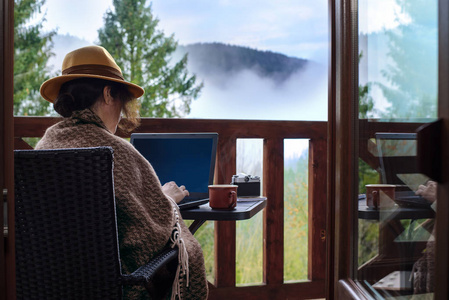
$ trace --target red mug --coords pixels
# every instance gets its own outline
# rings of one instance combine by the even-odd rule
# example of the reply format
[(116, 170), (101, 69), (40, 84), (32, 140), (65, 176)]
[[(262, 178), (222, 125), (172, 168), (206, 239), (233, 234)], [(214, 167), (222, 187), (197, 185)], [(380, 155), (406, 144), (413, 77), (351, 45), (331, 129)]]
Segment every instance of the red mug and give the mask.
[(384, 207), (390, 207), (394, 206), (395, 190), (395, 185), (383, 184), (367, 184), (366, 187), (366, 203), (368, 207), (376, 209)]
[(233, 185), (225, 184), (227, 185), (209, 185), (209, 203), (210, 207), (214, 209), (227, 210), (232, 210), (236, 207), (237, 201), (237, 185)]

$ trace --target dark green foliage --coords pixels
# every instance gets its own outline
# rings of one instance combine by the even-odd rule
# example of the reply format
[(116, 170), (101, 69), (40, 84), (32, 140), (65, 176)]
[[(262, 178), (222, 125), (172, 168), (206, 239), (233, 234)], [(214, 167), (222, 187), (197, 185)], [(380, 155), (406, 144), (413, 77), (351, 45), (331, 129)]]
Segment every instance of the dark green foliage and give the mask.
[(14, 13), (14, 115), (48, 115), (50, 112), (50, 103), (41, 98), (39, 92), (40, 85), (51, 76), (47, 63), (51, 55), (52, 41), (55, 31), (43, 33), (42, 30), (44, 19), (39, 20), (36, 24), (32, 25), (27, 24), (34, 15), (40, 12), (40, 9), (46, 0), (15, 0)]
[(126, 79), (145, 88), (145, 94), (141, 98), (141, 115), (147, 117), (178, 117), (189, 113), (191, 101), (197, 98), (203, 85), (196, 85), (196, 76), (190, 76), (187, 71), (187, 55), (177, 62), (171, 62), (171, 56), (178, 46), (173, 35), (166, 37), (163, 32), (157, 29), (158, 19), (153, 16), (151, 6), (147, 6), (145, 0), (113, 0), (114, 10), (107, 11), (104, 17), (104, 26), (98, 31), (100, 45), (106, 48), (116, 60)]
[[(372, 97), (370, 96), (369, 91), (370, 90), (372, 85), (371, 83), (368, 83), (364, 85), (359, 85), (359, 118), (362, 119), (366, 119), (372, 116), (375, 111), (374, 108), (374, 102)], [(362, 51), (359, 55), (359, 63), (361, 62), (360, 61), (363, 56), (363, 52)]]
[(362, 194), (366, 192), (366, 190), (365, 185), (370, 184), (376, 184), (381, 183), (380, 180), (380, 176), (379, 172), (375, 170), (361, 159), (359, 159), (359, 193)]
[(359, 219), (358, 224), (358, 267), (360, 267), (378, 254), (379, 246), (379, 222), (376, 220), (367, 220)]
[(371, 85), (372, 84), (368, 83), (367, 84), (362, 86), (360, 84), (359, 89), (359, 118), (362, 119), (366, 119), (370, 117), (371, 117), (375, 110), (374, 109), (374, 104), (373, 99), (368, 93), (371, 86)]
[[(359, 119), (366, 119), (370, 118), (375, 111), (373, 98), (370, 96), (369, 91), (372, 85), (370, 82), (365, 85), (359, 85)], [(359, 173), (359, 193), (365, 193), (365, 185), (368, 184), (379, 183), (379, 173), (373, 169), (361, 159), (359, 159), (359, 165), (358, 163)], [(359, 63), (363, 55), (362, 51), (359, 55)]]

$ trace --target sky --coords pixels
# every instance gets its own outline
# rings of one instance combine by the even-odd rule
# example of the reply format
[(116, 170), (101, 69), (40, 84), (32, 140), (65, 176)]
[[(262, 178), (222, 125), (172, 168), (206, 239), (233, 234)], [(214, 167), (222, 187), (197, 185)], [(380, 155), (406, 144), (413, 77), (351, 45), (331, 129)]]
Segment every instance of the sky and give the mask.
[[(312, 59), (322, 62), (327, 61), (328, 33), (328, 15), (327, 0), (188, 0), (154, 0), (152, 4), (153, 12), (160, 21), (160, 25), (166, 34), (174, 34), (181, 44), (216, 41), (239, 45), (243, 45), (262, 50), (269, 50), (296, 57)], [(58, 29), (58, 33), (63, 34), (68, 33), (94, 43), (97, 35), (97, 30), (103, 25), (103, 16), (106, 10), (112, 8), (112, 0), (47, 0), (41, 11), (46, 14), (45, 29)], [(407, 16), (403, 15), (395, 0), (376, 0), (375, 2), (369, 1), (360, 1), (361, 11), (369, 12), (369, 18), (361, 14), (359, 20), (359, 31), (366, 33), (395, 27), (400, 22), (407, 22)]]
[[(327, 0), (302, 1), (294, 0), (188, 0), (154, 0), (152, 6), (154, 15), (159, 19), (160, 28), (167, 34), (175, 33), (175, 38), (182, 44), (216, 41), (236, 45), (242, 45), (261, 50), (269, 50), (300, 58), (307, 58), (323, 62), (327, 61), (328, 34), (327, 11)], [(59, 35), (68, 33), (87, 40), (91, 42), (95, 42), (97, 31), (103, 24), (103, 16), (106, 10), (112, 8), (112, 0), (47, 0), (41, 11), (46, 14), (45, 29), (58, 29)]]

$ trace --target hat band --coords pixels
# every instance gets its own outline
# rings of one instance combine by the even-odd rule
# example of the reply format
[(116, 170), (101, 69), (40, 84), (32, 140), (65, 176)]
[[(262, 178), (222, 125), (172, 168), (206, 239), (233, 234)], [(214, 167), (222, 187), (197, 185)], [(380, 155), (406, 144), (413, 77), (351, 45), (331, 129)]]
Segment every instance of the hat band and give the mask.
[(124, 79), (120, 71), (112, 67), (101, 65), (91, 64), (88, 64), (84, 65), (80, 65), (71, 67), (66, 69), (62, 71), (62, 75), (79, 75), (83, 74), (90, 75), (95, 75), (108, 77), (116, 79), (124, 80)]

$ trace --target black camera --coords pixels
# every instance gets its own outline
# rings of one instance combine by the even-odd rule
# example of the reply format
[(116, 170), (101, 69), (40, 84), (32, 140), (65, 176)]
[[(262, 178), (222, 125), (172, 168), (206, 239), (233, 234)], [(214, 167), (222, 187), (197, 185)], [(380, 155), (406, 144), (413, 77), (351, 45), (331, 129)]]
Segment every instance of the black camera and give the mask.
[(238, 186), (237, 191), (238, 198), (239, 197), (259, 197), (260, 195), (260, 177), (258, 176), (253, 176), (240, 173), (240, 174), (232, 176), (232, 180), (231, 184), (236, 185)]

